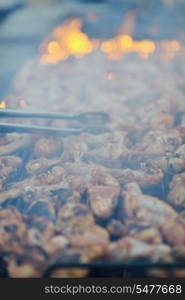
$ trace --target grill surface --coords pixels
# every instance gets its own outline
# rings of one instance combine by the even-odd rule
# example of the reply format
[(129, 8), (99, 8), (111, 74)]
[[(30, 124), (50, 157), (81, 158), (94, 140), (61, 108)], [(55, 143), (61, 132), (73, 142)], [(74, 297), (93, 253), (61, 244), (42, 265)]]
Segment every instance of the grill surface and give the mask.
[[(11, 108), (23, 107), (37, 109), (75, 113), (84, 112), (84, 110), (102, 110), (119, 117), (119, 108), (111, 104), (118, 102), (129, 108), (130, 112), (123, 115), (127, 122), (121, 126), (127, 131), (132, 130), (134, 141), (137, 147), (140, 130), (136, 125), (146, 123), (152, 131), (158, 129), (159, 123), (152, 114), (149, 118), (144, 119), (143, 114), (139, 114), (140, 105), (144, 108), (150, 103), (146, 116), (154, 110), (152, 103), (162, 105), (166, 104), (174, 105), (173, 98), (175, 98), (175, 105), (181, 108), (176, 112), (170, 112), (175, 118), (171, 121), (167, 115), (159, 130), (165, 130), (182, 124), (184, 111), (183, 103), (184, 95), (183, 84), (184, 72), (183, 68), (184, 62), (183, 56), (184, 46), (183, 33), (184, 21), (182, 17), (184, 10), (184, 6), (180, 1), (173, 9), (164, 7), (162, 0), (157, 7), (154, 0), (149, 6), (142, 0), (138, 6), (135, 1), (120, 1), (114, 6), (112, 1), (108, 1), (104, 4), (82, 6), (85, 10), (84, 14), (76, 11), (62, 24), (68, 27), (74, 20), (78, 36), (87, 44), (84, 52), (77, 53), (75, 47), (70, 48), (68, 44), (63, 44), (69, 52), (65, 59), (59, 57), (53, 64), (43, 60), (43, 55), (47, 54), (49, 43), (53, 40), (53, 35), (44, 41), (40, 48), (40, 53), (23, 66), (14, 79), (13, 87), (5, 99), (6, 105)], [(89, 276), (131, 276), (135, 277), (148, 275), (148, 269), (157, 268), (164, 268), (170, 272), (174, 269), (185, 268), (185, 261), (153, 263), (149, 260), (123, 260), (116, 262), (98, 261), (87, 263), (76, 262), (63, 263), (56, 261), (48, 268), (44, 268), (44, 276), (50, 276), (54, 269), (69, 268), (86, 268), (91, 270)], [(7, 180), (7, 191), (15, 186), (14, 181), (22, 182), (27, 175), (25, 168), (28, 161), (35, 158), (32, 145), (32, 141), (28, 139), (31, 146), (15, 149), (12, 153), (22, 158), (23, 163), (16, 173)], [(108, 43), (115, 42), (118, 28), (122, 29), (121, 33), (132, 38), (131, 42), (135, 45), (136, 49), (126, 53), (119, 50), (116, 57), (114, 51), (109, 53), (102, 51)], [(169, 185), (175, 173), (166, 172), (162, 185), (158, 183), (152, 187), (146, 185), (142, 186), (142, 193), (162, 199), (166, 204)], [(3, 205), (3, 209), (7, 208), (11, 201), (23, 213), (27, 214), (27, 203), (23, 196), (19, 195), (11, 199), (7, 199)], [(137, 157), (135, 161), (113, 164), (114, 168), (120, 167), (138, 169)], [(155, 48), (154, 53), (142, 52), (140, 42), (149, 38), (149, 46)], [(99, 226), (106, 227), (110, 219), (101, 220), (98, 216), (95, 223)], [(120, 221), (119, 211), (120, 207), (118, 202), (117, 208), (112, 217)], [(0, 271), (0, 276), (7, 276), (6, 269), (2, 261)], [(88, 204), (86, 191), (81, 197), (81, 202), (84, 206)], [(137, 114), (138, 124), (132, 124), (132, 115)], [(77, 152), (79, 160), (84, 149), (79, 148)], [(110, 168), (110, 162), (105, 159), (104, 166)], [(94, 48), (91, 53), (88, 49), (92, 42)], [(174, 206), (179, 214), (184, 209)], [(165, 95), (166, 102), (157, 101)], [(98, 44), (93, 44), (95, 38), (100, 39)], [(53, 59), (53, 55), (44, 57), (44, 59)], [(45, 216), (50, 217), (50, 213), (44, 211)], [(29, 210), (34, 216), (34, 207)], [(164, 77), (166, 84), (160, 84)], [(56, 127), (62, 124), (54, 122)], [(177, 45), (169, 50), (170, 45)], [(91, 160), (88, 155), (84, 160)], [(52, 193), (57, 197), (57, 190)], [(182, 48), (178, 49), (178, 41)], [(53, 125), (51, 121), (45, 125)], [(31, 191), (27, 196), (32, 197)], [(173, 18), (178, 14), (180, 18)], [(123, 19), (127, 21), (125, 21), (121, 27)], [(74, 46), (76, 40), (72, 40)], [(161, 44), (166, 40), (167, 44)], [(41, 121), (38, 125), (44, 125)], [(151, 175), (149, 171), (146, 177)], [(136, 98), (140, 100), (138, 104)], [(110, 99), (106, 103), (105, 99)], [(72, 147), (76, 145), (76, 140)], [(83, 35), (84, 31), (87, 36)]]

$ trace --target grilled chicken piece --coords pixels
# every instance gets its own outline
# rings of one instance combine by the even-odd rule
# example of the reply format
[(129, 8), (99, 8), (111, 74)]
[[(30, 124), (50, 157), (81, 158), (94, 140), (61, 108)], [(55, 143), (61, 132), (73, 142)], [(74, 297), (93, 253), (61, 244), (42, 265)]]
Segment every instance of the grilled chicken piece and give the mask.
[[(67, 235), (71, 232), (71, 228), (74, 228), (75, 231), (80, 225), (82, 228), (89, 227), (93, 225), (94, 225), (94, 218), (88, 206), (83, 204), (71, 202), (71, 203), (68, 202), (59, 209), (57, 217), (57, 225), (59, 226), (59, 230), (60, 230), (64, 231)], [(65, 225), (69, 223), (70, 227)]]
[(49, 256), (48, 255), (43, 248), (39, 245), (34, 245), (30, 239), (30, 244), (23, 241), (22, 246), (22, 253), (17, 255), (11, 252), (5, 257), (5, 261), (6, 263), (9, 276), (14, 277), (22, 277), (20, 278), (29, 277), (41, 277), (44, 273), (46, 267), (49, 260)]
[(156, 226), (162, 226), (166, 221), (170, 219), (175, 220), (178, 216), (178, 215), (174, 209), (169, 205), (163, 201), (159, 200), (158, 198), (143, 194), (142, 193), (137, 183), (130, 183), (125, 186), (123, 194), (124, 198), (124, 212), (127, 217), (147, 225)]
[(128, 168), (124, 169), (110, 169), (110, 174), (113, 176), (117, 179), (119, 183), (124, 185), (130, 182), (136, 182), (141, 185), (144, 186), (149, 186), (158, 184), (162, 179), (163, 179), (164, 175), (163, 171), (159, 168), (143, 167), (145, 168), (136, 169), (136, 170)]
[(66, 238), (62, 236), (54, 236), (54, 232), (55, 233), (53, 224), (49, 221), (40, 217), (31, 218), (27, 224), (27, 237), (20, 241), (19, 243), (22, 252), (17, 254), (11, 248), (11, 256), (7, 255), (5, 258), (9, 275), (13, 277), (41, 277), (46, 269), (52, 262), (53, 258), (55, 254), (64, 250), (68, 244), (68, 242)]
[(185, 144), (182, 145), (178, 148), (176, 150), (174, 154), (174, 156), (169, 159), (169, 169), (176, 173), (182, 171), (184, 168), (185, 170)]
[[(5, 259), (7, 266), (8, 272), (11, 277), (32, 277), (30, 278), (37, 277), (42, 277), (45, 272), (49, 268), (58, 263), (63, 263), (75, 261), (75, 262), (79, 261), (80, 256), (79, 251), (67, 247), (63, 247), (65, 238), (63, 238), (63, 242), (56, 247), (56, 242), (49, 246), (50, 241), (47, 242), (47, 247), (48, 253), (44, 249), (37, 245), (28, 245), (24, 250), (24, 255), (20, 255), (14, 256), (15, 255), (7, 256)], [(53, 241), (53, 239), (50, 240)]]
[(30, 146), (34, 144), (35, 139), (37, 139), (38, 138), (34, 135), (28, 134), (22, 134), (12, 133), (4, 136), (4, 135), (0, 137), (0, 155), (8, 155), (21, 150), (25, 149), (29, 149)]
[(102, 173), (103, 174), (98, 174), (99, 178), (97, 185), (92, 185), (88, 190), (89, 199), (91, 208), (93, 212), (96, 217), (104, 218), (108, 218), (112, 214), (114, 209), (116, 206), (118, 197), (120, 192), (118, 183), (117, 182), (113, 177)]
[[(33, 217), (23, 217), (15, 208), (11, 207), (11, 208), (0, 210), (0, 251), (6, 253), (10, 253), (16, 256), (19, 255), (25, 255), (29, 250), (35, 246), (45, 248), (48, 244), (54, 234), (54, 227), (53, 223), (45, 218), (32, 216)], [(33, 251), (33, 256), (35, 254)]]
[(42, 199), (51, 195), (51, 192), (62, 189), (69, 189), (70, 183), (65, 179), (66, 175), (66, 173), (65, 169), (59, 166), (54, 166), (51, 170), (37, 175), (35, 175), (22, 181), (17, 183), (13, 183), (10, 189), (6, 191), (0, 193), (0, 203), (3, 203), (6, 199), (11, 198), (15, 198), (22, 195), (28, 199), (33, 200), (34, 200), (37, 195), (38, 198), (38, 195)]
[(133, 151), (137, 152), (137, 151), (141, 153), (153, 155), (165, 155), (168, 153), (173, 153), (182, 143), (182, 138), (180, 134), (177, 130), (171, 129), (173, 130), (169, 130), (163, 131), (159, 130), (151, 131), (145, 135), (142, 141), (132, 148)]
[(0, 203), (3, 203), (6, 199), (20, 197), (18, 196), (23, 196), (26, 200), (31, 201), (35, 200), (36, 197), (40, 197), (41, 199), (46, 198), (51, 196), (51, 191), (59, 190), (61, 188), (66, 188), (67, 183), (62, 183), (62, 179), (64, 175), (64, 169), (61, 167), (53, 167), (51, 171), (47, 171), (47, 173), (45, 173), (33, 176), (22, 181), (17, 183), (13, 183), (10, 189), (6, 191), (0, 193)]
[(45, 244), (44, 249), (49, 255), (52, 255), (59, 251), (61, 251), (66, 248), (69, 244), (69, 242), (67, 238), (61, 235), (57, 235), (53, 237), (49, 242), (50, 243)]
[[(28, 261), (26, 260), (20, 263), (18, 263), (14, 257), (10, 259), (9, 259), (7, 263), (7, 268), (9, 276), (13, 278), (37, 278), (42, 276), (42, 273), (43, 271), (41, 267), (37, 262), (33, 262), (33, 260), (29, 259)], [(18, 259), (17, 259), (18, 261), (20, 260)]]
[(52, 245), (51, 241), (53, 240), (55, 233), (55, 226), (52, 221), (42, 216), (33, 215), (29, 215), (26, 217), (27, 233), (27, 239), (23, 242), (26, 244), (32, 246), (38, 247), (38, 246), (45, 250), (47, 252), (48, 247)]
[(180, 172), (184, 170), (185, 168), (185, 157), (177, 156), (178, 157), (173, 157), (168, 160), (168, 166), (167, 171), (172, 173), (172, 174)]
[[(48, 228), (44, 230), (36, 227), (32, 227), (34, 228), (30, 228), (27, 233), (27, 239), (24, 243), (33, 247), (40, 247), (46, 251), (46, 252), (51, 253), (51, 252), (53, 253), (55, 252), (56, 244), (53, 239), (55, 239), (51, 237), (53, 236), (53, 231), (49, 231), (49, 229)], [(44, 225), (47, 226), (47, 224)], [(58, 245), (57, 248), (58, 250)]]
[(116, 242), (111, 243), (109, 247), (109, 249), (108, 256), (109, 256), (111, 260), (118, 260), (116, 261), (123, 260), (132, 259), (149, 258), (153, 261), (157, 262), (158, 261), (170, 261), (171, 259), (170, 254), (171, 256), (171, 248), (168, 246), (164, 244), (154, 245), (156, 244), (149, 244), (134, 238), (129, 237), (125, 237)]
[(64, 146), (64, 151), (62, 155), (62, 161), (76, 161), (85, 160), (106, 165), (108, 165), (111, 163), (117, 163), (127, 157), (128, 153), (128, 150), (126, 146), (129, 142), (128, 140), (127, 133), (123, 131), (116, 131), (112, 133), (106, 133), (98, 135), (93, 135), (84, 133), (77, 137), (68, 138), (63, 140)]
[(169, 244), (173, 246), (185, 246), (185, 225), (184, 225), (179, 222), (173, 220), (169, 220), (171, 221), (167, 221), (162, 227), (161, 230), (164, 238), (167, 242)]
[(151, 228), (147, 228), (132, 234), (131, 232), (130, 236), (138, 240), (151, 244), (161, 244), (162, 242), (162, 237), (160, 232), (157, 228), (153, 227), (149, 227)]
[(174, 153), (169, 153), (165, 155), (158, 155), (154, 156), (148, 155), (140, 155), (140, 159), (142, 156), (142, 160), (145, 160), (145, 164), (146, 163), (156, 168), (159, 168), (167, 174), (174, 174), (179, 172), (185, 169), (185, 143), (178, 148), (176, 150)]
[(4, 156), (0, 157), (0, 181), (3, 188), (3, 184), (6, 183), (7, 179), (13, 174), (11, 173), (15, 173), (21, 165), (22, 163), (22, 159), (16, 156)]
[(60, 164), (61, 160), (58, 158), (48, 158), (43, 157), (33, 160), (31, 160), (27, 163), (26, 168), (26, 169), (29, 174), (37, 174), (41, 173), (49, 168), (50, 168), (56, 165)]
[(76, 249), (78, 249), (79, 252), (83, 261), (88, 261), (95, 258), (100, 257), (105, 253), (109, 243), (109, 236), (107, 231), (103, 228), (99, 226), (94, 223), (94, 219), (87, 205), (68, 203), (66, 205), (62, 206), (59, 212), (57, 220), (58, 228), (61, 232), (68, 240), (70, 244)]
[(77, 231), (73, 233), (71, 232), (72, 233), (68, 236), (69, 242), (73, 247), (78, 248), (90, 248), (95, 246), (100, 248), (100, 250), (106, 251), (107, 246), (108, 248), (109, 240), (109, 236), (107, 231), (102, 227), (95, 224), (91, 226), (83, 229), (82, 227), (78, 228), (78, 233)]
[[(52, 200), (53, 196), (52, 193), (46, 186), (32, 185), (32, 182), (22, 181), (23, 184), (21, 188), (19, 188), (17, 182), (15, 186), (14, 185), (8, 190), (6, 190), (0, 193), (0, 202), (3, 206), (12, 205), (16, 207), (18, 204), (18, 208), (19, 206), (21, 212), (23, 212), (25, 208), (24, 206), (26, 206), (27, 207), (29, 203), (37, 201), (38, 199), (43, 200), (41, 199), (48, 200)], [(25, 202), (23, 203), (18, 203), (20, 202)], [(56, 188), (56, 185), (53, 186)], [(20, 206), (24, 205), (23, 206), (23, 207)]]
[[(34, 186), (50, 186), (55, 185), (61, 182), (65, 174), (65, 169), (59, 166), (55, 166), (50, 170), (45, 172), (27, 179), (23, 181), (23, 186), (24, 184), (26, 185), (27, 183)], [(49, 188), (48, 190), (50, 190)]]
[(44, 138), (44, 137), (39, 139), (36, 143), (34, 149), (34, 153), (36, 157), (43, 157), (47, 158), (54, 157), (61, 153), (63, 149), (63, 142), (61, 138), (57, 137), (58, 138), (54, 137), (50, 136), (51, 137)]
[[(25, 261), (22, 262), (23, 265), (28, 262), (28, 264), (32, 266), (33, 269), (36, 264), (37, 275), (41, 276), (48, 266), (55, 262), (56, 256), (61, 255), (62, 253), (63, 260), (60, 261), (65, 261), (66, 251), (68, 248), (69, 242), (67, 238), (60, 234), (56, 230), (56, 226), (50, 221), (42, 217), (32, 216), (27, 219), (27, 239), (25, 242), (25, 246), (29, 250), (25, 250), (26, 256)], [(70, 251), (68, 251), (68, 255), (70, 259)], [(15, 262), (17, 261), (15, 258)]]
[(97, 135), (94, 135), (86, 133), (82, 133), (79, 137), (76, 137), (76, 140), (80, 141), (78, 142), (86, 143), (86, 144), (90, 150), (101, 147), (101, 146), (106, 145), (109, 141), (110, 143), (111, 138), (111, 134), (110, 133), (106, 133)]
[(172, 180), (169, 187), (168, 200), (171, 203), (179, 207), (185, 207), (185, 173), (180, 173), (182, 174), (175, 175)]
[(22, 159), (20, 157), (14, 156), (3, 156), (1, 157), (0, 158), (0, 175), (1, 177), (5, 177), (7, 176), (18, 169), (18, 166), (19, 168), (22, 162)]
[(78, 191), (81, 193), (87, 191), (91, 208), (95, 216), (102, 218), (108, 218), (112, 213), (117, 203), (117, 199), (120, 192), (120, 188), (119, 184), (116, 179), (109, 174), (106, 169), (100, 166), (93, 164), (88, 164), (78, 162), (80, 163), (66, 163), (64, 166), (68, 177), (65, 178), (69, 184), (70, 189), (74, 191)]
[(90, 161), (94, 162), (98, 164), (101, 164), (108, 167), (119, 167), (122, 165), (123, 161), (127, 159), (129, 155), (129, 151), (127, 147), (121, 143), (109, 143), (99, 148), (89, 151), (83, 157), (84, 160)]
[(14, 208), (11, 208), (7, 209), (1, 209), (0, 212), (0, 252), (4, 252), (6, 253), (11, 252), (15, 254), (19, 254), (23, 253), (22, 246), (21, 244), (24, 239), (25, 241), (27, 235), (26, 226), (23, 220), (23, 218), (21, 214)]

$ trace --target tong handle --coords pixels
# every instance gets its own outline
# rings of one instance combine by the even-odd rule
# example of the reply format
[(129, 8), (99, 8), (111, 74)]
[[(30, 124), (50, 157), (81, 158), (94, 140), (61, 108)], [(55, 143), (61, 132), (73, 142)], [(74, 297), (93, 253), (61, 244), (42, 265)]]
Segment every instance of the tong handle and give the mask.
[(106, 132), (110, 132), (111, 131), (107, 128), (102, 126), (100, 127), (94, 127), (74, 128), (59, 128), (43, 126), (26, 125), (22, 124), (1, 123), (0, 124), (0, 133), (14, 133), (12, 132), (21, 133), (28, 133), (45, 134), (49, 135), (51, 134), (55, 135), (57, 134), (65, 136), (72, 135), (78, 135), (85, 132), (88, 133), (98, 135)]
[(82, 129), (70, 128), (58, 128), (43, 126), (24, 125), (4, 123), (0, 123), (0, 133), (14, 133), (12, 132), (21, 133), (27, 133), (46, 134), (51, 134), (55, 135), (58, 134), (66, 136), (69, 135), (75, 135), (80, 134), (84, 131)]
[(88, 112), (77, 114), (78, 115), (72, 114), (50, 113), (51, 112), (39, 112), (18, 110), (10, 109), (0, 109), (0, 118), (34, 118), (53, 119), (57, 119), (72, 120), (76, 120), (81, 122), (84, 123), (91, 121), (95, 122), (96, 123), (99, 121), (104, 122), (102, 123), (108, 122), (109, 118), (108, 114), (103, 112)]

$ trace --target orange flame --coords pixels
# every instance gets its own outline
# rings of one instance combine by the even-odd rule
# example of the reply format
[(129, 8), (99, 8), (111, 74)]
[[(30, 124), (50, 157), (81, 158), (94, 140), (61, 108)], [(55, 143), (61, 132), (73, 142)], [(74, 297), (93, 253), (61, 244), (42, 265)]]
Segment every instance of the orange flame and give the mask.
[(41, 62), (46, 63), (56, 63), (62, 60), (67, 59), (71, 55), (76, 56), (74, 57), (80, 58), (89, 53), (96, 47), (97, 41), (91, 41), (86, 34), (84, 34), (81, 30), (82, 23), (81, 19), (74, 19), (67, 22), (62, 26), (55, 28), (52, 35), (53, 40), (47, 44), (47, 48), (44, 53), (41, 57)]
[(0, 104), (0, 109), (2, 109), (6, 108), (6, 104), (5, 101), (1, 101)]
[(133, 52), (137, 52), (141, 57), (146, 58), (152, 53), (156, 50), (156, 46), (154, 42), (149, 40), (135, 41), (133, 40), (131, 36), (127, 35), (120, 35), (110, 40), (104, 41), (101, 45), (101, 50), (107, 54), (110, 59), (114, 57), (121, 57), (124, 53)]
[(132, 12), (132, 14), (128, 16), (127, 20), (125, 22), (118, 31), (120, 33), (112, 39), (105, 40), (101, 40), (95, 39), (91, 40), (81, 29), (82, 25), (82, 20), (78, 18), (66, 21), (63, 25), (59, 26), (54, 29), (48, 42), (41, 46), (42, 56), (41, 54), (40, 61), (43, 63), (57, 63), (62, 60), (66, 60), (69, 56), (74, 56), (77, 58), (81, 58), (86, 55), (90, 53), (96, 49), (100, 49), (104, 53), (106, 54), (107, 58), (112, 60), (117, 59), (122, 59), (124, 54), (133, 52), (138, 54), (141, 58), (146, 59), (159, 48), (161, 50), (165, 59), (171, 59), (176, 53), (182, 49), (180, 44), (178, 40), (167, 41), (163, 41), (160, 43), (155, 42), (151, 40), (134, 40), (130, 34), (133, 28), (134, 24), (134, 19), (136, 14)]

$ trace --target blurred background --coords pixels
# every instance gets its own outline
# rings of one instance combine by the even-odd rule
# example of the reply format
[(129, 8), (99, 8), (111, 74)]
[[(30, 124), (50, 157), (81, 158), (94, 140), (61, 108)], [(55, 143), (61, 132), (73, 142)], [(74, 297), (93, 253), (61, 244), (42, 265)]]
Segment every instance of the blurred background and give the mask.
[(185, 0), (0, 0), (0, 99), (4, 96), (9, 88), (9, 84), (16, 72), (23, 64), (28, 59), (38, 53), (39, 46), (42, 42), (47, 37), (54, 27), (60, 24), (65, 20), (72, 17), (79, 17), (83, 19), (82, 30), (92, 39), (110, 39), (117, 34), (119, 28), (124, 24), (124, 28), (122, 33), (130, 34), (136, 40), (146, 39), (159, 40), (171, 40), (182, 39), (185, 32)]

